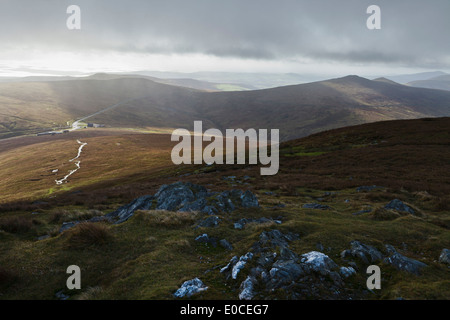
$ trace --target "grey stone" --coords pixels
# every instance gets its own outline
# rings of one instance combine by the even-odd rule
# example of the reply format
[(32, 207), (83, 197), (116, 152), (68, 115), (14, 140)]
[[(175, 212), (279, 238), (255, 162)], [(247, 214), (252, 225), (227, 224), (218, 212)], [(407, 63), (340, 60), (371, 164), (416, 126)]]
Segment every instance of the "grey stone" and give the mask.
[(237, 229), (242, 230), (245, 226), (246, 224), (251, 223), (256, 223), (260, 224), (273, 222), (277, 224), (281, 224), (282, 222), (279, 220), (275, 220), (263, 217), (262, 218), (256, 219), (251, 219), (243, 218), (234, 223), (234, 228)]
[(220, 245), (227, 250), (231, 251), (233, 250), (233, 246), (225, 239), (221, 239), (219, 242)]
[(270, 289), (275, 289), (283, 287), (290, 284), (295, 281), (303, 275), (305, 274), (305, 272), (301, 265), (291, 260), (279, 260), (275, 262), (269, 272), (270, 282), (266, 286)]
[(340, 275), (345, 278), (347, 278), (357, 273), (353, 267), (341, 267), (339, 271)]
[(130, 203), (119, 208), (115, 211), (105, 215), (106, 220), (113, 221), (117, 224), (125, 221), (132, 217), (136, 210), (149, 210), (154, 205), (155, 209), (186, 212), (197, 211), (211, 215), (215, 215), (221, 212), (230, 212), (239, 207), (249, 208), (250, 207), (259, 207), (258, 201), (256, 197), (252, 192), (239, 190), (234, 189), (220, 193), (209, 193), (205, 187), (187, 182), (180, 181), (169, 185), (162, 185), (154, 196), (148, 195), (137, 198)]
[[(198, 201), (202, 201), (198, 198), (204, 198), (208, 195), (206, 188), (198, 185), (193, 184), (189, 182), (180, 182), (182, 181), (167, 185), (162, 185), (155, 195), (157, 206), (156, 204), (156, 209), (159, 209), (172, 211), (176, 211), (185, 205), (191, 202)], [(201, 203), (197, 202), (197, 203), (191, 205), (192, 210), (201, 208)]]
[(315, 203), (314, 203), (303, 204), (302, 208), (309, 209), (318, 209), (323, 210), (332, 209), (329, 206)]
[(440, 263), (450, 264), (450, 250), (448, 249), (443, 249), (440, 255), (439, 260)]
[(369, 208), (370, 209), (361, 210), (357, 212), (352, 213), (352, 215), (360, 215), (365, 213), (369, 213), (373, 210)]
[(249, 276), (241, 283), (240, 288), (239, 300), (252, 300), (255, 295), (254, 288), (257, 282), (257, 281), (254, 277), (250, 276)]
[(386, 245), (386, 248), (390, 256), (384, 259), (384, 262), (393, 265), (396, 269), (404, 271), (418, 275), (420, 275), (420, 270), (427, 266), (426, 264), (419, 261), (404, 256), (396, 251), (394, 247), (390, 245)]
[(61, 233), (67, 230), (72, 228), (81, 222), (77, 221), (72, 221), (70, 222), (63, 222), (63, 223), (59, 230), (59, 233)]
[(198, 227), (207, 227), (205, 228), (217, 227), (221, 220), (219, 217), (215, 216), (211, 216), (202, 221), (198, 223)]
[(236, 279), (238, 274), (239, 273), (241, 269), (243, 269), (246, 264), (249, 260), (253, 258), (253, 253), (249, 252), (248, 253), (240, 257), (239, 259), (233, 267), (231, 273), (231, 277), (234, 279)]
[(195, 278), (191, 280), (189, 280), (184, 282), (180, 288), (174, 293), (174, 297), (180, 298), (185, 297), (189, 298), (193, 295), (207, 290), (208, 288), (199, 278)]
[(231, 271), (233, 267), (239, 260), (240, 259), (236, 256), (233, 256), (230, 260), (230, 261), (225, 267), (221, 268), (220, 273), (227, 273), (231, 272)]
[(154, 197), (150, 195), (146, 195), (138, 198), (134, 200), (130, 203), (126, 205), (119, 207), (116, 211), (106, 214), (106, 218), (107, 218), (113, 221), (117, 224), (121, 223), (126, 221), (133, 216), (136, 210), (147, 210), (151, 208)]
[(256, 197), (253, 193), (248, 190), (247, 190), (240, 196), (241, 202), (241, 206), (245, 208), (258, 207), (260, 206)]
[(70, 298), (71, 297), (63, 293), (62, 289), (61, 291), (59, 291), (55, 294), (56, 298), (58, 298), (60, 300), (66, 300)]
[(212, 237), (209, 237), (207, 233), (200, 235), (199, 236), (195, 238), (195, 241), (202, 243), (209, 244), (213, 246), (213, 247), (217, 247), (217, 239)]

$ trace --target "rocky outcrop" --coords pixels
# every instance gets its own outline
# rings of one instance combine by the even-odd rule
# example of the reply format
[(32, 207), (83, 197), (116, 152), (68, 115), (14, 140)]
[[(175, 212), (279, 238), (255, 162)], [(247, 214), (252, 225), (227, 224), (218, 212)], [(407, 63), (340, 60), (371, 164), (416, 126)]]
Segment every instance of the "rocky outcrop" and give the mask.
[(405, 212), (410, 214), (415, 215), (416, 213), (412, 208), (408, 206), (398, 199), (394, 199), (384, 206), (385, 210), (386, 209), (394, 210), (400, 212)]
[(238, 274), (243, 273), (248, 262), (252, 260), (252, 266), (239, 286), (239, 299), (248, 300), (258, 297), (270, 297), (270, 294), (277, 291), (287, 295), (288, 299), (322, 298), (326, 296), (332, 299), (349, 298), (342, 294), (344, 281), (356, 273), (355, 269), (351, 267), (340, 267), (328, 256), (322, 252), (314, 251), (308, 252), (299, 256), (289, 248), (289, 243), (299, 239), (298, 235), (290, 233), (285, 234), (276, 229), (262, 232), (247, 254), (240, 257), (235, 256), (219, 271), (225, 275), (227, 280), (232, 281), (238, 279)]
[(191, 280), (189, 280), (184, 282), (180, 288), (172, 295), (177, 298), (181, 298), (185, 297), (188, 298), (195, 294), (205, 291), (208, 289), (199, 278), (195, 278)]
[[(134, 200), (130, 203), (121, 207), (116, 210), (101, 217), (95, 217), (87, 222), (109, 221), (116, 224), (123, 223), (133, 216), (136, 210), (148, 210), (153, 209), (185, 212), (194, 211), (198, 211), (210, 215), (214, 215), (220, 212), (231, 212), (238, 208), (246, 208), (259, 207), (258, 201), (255, 195), (250, 191), (244, 191), (235, 189), (222, 192), (209, 192), (205, 187), (187, 182), (176, 182), (176, 183), (161, 186), (155, 195), (145, 195)], [(60, 232), (62, 232), (76, 225), (79, 221), (69, 222), (62, 226)], [(219, 222), (218, 217), (203, 222), (206, 226), (213, 226)]]
[(256, 197), (252, 192), (239, 190), (235, 189), (226, 191), (220, 193), (216, 192), (209, 192), (205, 187), (187, 182), (178, 182), (168, 185), (163, 185), (153, 197), (155, 204), (154, 209), (160, 210), (179, 211), (183, 212), (196, 211), (212, 215), (221, 212), (230, 212), (240, 207), (244, 208), (259, 207), (258, 201)]

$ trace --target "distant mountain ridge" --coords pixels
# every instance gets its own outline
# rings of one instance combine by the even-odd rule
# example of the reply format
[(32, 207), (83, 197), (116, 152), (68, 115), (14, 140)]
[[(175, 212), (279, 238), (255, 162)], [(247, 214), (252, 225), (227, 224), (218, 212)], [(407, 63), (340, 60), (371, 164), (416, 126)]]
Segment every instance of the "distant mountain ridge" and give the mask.
[(412, 74), (394, 75), (390, 76), (386, 76), (384, 77), (388, 79), (401, 84), (406, 84), (411, 82), (416, 81), (428, 80), (432, 78), (444, 75), (448, 75), (447, 73), (440, 71), (433, 71), (431, 72), (425, 72)]
[(443, 75), (438, 76), (428, 79), (429, 80), (424, 80), (414, 81), (407, 83), (408, 86), (426, 88), (432, 89), (445, 90), (450, 91), (450, 74), (445, 74)]
[(194, 120), (204, 120), (204, 128), (217, 128), (223, 130), (227, 128), (280, 129), (280, 138), (286, 140), (302, 137), (321, 131), (363, 123), (387, 120), (450, 116), (450, 92), (412, 87), (384, 81), (375, 81), (356, 76), (350, 76), (323, 81), (253, 91), (211, 92), (159, 83), (143, 77), (97, 75), (90, 79), (43, 82), (34, 82), (0, 83), (0, 136), (17, 135), (34, 132), (40, 128), (63, 126), (67, 125), (67, 121), (73, 121), (118, 103), (129, 100), (118, 107), (90, 118), (92, 122), (104, 124), (111, 127), (143, 128), (147, 127), (180, 128), (192, 129)]

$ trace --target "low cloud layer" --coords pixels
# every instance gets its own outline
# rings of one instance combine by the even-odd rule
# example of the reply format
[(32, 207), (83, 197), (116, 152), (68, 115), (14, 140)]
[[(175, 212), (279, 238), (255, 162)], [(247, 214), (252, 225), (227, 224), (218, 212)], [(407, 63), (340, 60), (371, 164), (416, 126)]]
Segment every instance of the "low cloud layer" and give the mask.
[[(450, 18), (450, 0), (421, 1), (417, 0), (376, 1), (356, 0), (335, 1), (331, 0), (304, 1), (294, 0), (232, 0), (222, 1), (202, 0), (126, 1), (122, 0), (26, 1), (3, 0), (0, 4), (0, 42), (2, 48), (0, 58), (5, 61), (23, 59), (24, 63), (37, 52), (41, 54), (58, 52), (75, 53), (161, 55), (202, 55), (228, 59), (298, 62), (304, 61), (322, 63), (370, 64), (411, 68), (429, 68), (446, 70), (450, 68)], [(66, 7), (76, 3), (81, 9), (81, 30), (67, 30), (66, 25)], [(368, 30), (366, 26), (367, 15), (366, 10), (371, 3), (381, 7), (382, 30)]]

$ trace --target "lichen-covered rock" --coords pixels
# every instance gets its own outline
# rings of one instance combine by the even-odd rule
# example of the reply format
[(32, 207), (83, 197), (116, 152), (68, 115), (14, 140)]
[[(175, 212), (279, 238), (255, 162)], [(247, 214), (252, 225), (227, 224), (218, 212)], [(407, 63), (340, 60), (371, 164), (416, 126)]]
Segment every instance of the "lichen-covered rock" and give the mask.
[(190, 297), (195, 294), (205, 291), (208, 289), (199, 278), (195, 278), (191, 280), (189, 280), (184, 282), (180, 288), (174, 293), (174, 297), (180, 298), (185, 297), (189, 298)]

